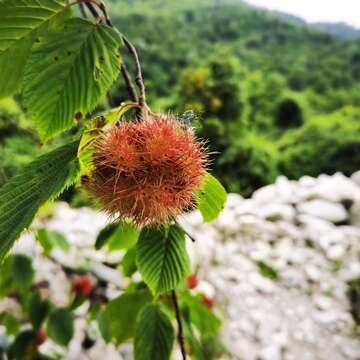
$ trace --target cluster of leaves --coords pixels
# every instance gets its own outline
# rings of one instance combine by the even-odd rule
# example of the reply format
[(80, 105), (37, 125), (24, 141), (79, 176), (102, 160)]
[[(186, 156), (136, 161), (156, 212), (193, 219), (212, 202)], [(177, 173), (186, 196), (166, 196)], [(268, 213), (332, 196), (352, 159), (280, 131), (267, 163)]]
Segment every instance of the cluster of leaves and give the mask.
[[(0, 299), (7, 297), (20, 306), (20, 311), (14, 311), (14, 306), (8, 308), (4, 306), (0, 314), (1, 323), (5, 326), (7, 336), (13, 341), (3, 344), (0, 353), (5, 351), (10, 359), (38, 359), (45, 358), (39, 352), (39, 347), (48, 337), (60, 346), (66, 346), (72, 338), (74, 333), (74, 319), (73, 310), (86, 299), (73, 292), (71, 296), (69, 306), (65, 307), (59, 307), (52, 302), (48, 295), (49, 284), (45, 281), (37, 281), (31, 258), (21, 254), (8, 256), (0, 268)], [(58, 247), (66, 251), (69, 245), (62, 234), (41, 229), (38, 234), (47, 244), (44, 253), (49, 254), (50, 249)]]
[[(179, 226), (170, 227), (165, 241), (163, 230), (146, 229), (141, 232), (130, 223), (124, 222), (117, 224), (112, 224), (100, 231), (96, 241), (96, 248), (105, 247), (110, 252), (122, 250), (125, 254), (119, 266), (122, 276), (128, 279), (128, 285), (121, 295), (109, 300), (102, 280), (86, 275), (86, 269), (77, 269), (63, 268), (71, 279), (72, 287), (67, 306), (58, 307), (53, 301), (48, 281), (38, 281), (30, 258), (21, 254), (9, 256), (0, 268), (0, 298), (8, 297), (20, 305), (22, 311), (13, 313), (10, 309), (0, 310), (0, 318), (9, 339), (13, 339), (0, 350), (6, 352), (10, 359), (24, 359), (55, 358), (63, 353), (60, 349), (57, 354), (46, 352), (39, 346), (48, 338), (54, 343), (63, 348), (69, 344), (74, 334), (74, 323), (77, 308), (85, 302), (89, 302), (89, 310), (85, 320), (90, 324), (97, 324), (97, 334), (86, 334), (83, 347), (90, 348), (98, 336), (102, 336), (106, 343), (113, 341), (117, 346), (134, 339), (134, 351), (136, 359), (168, 359), (174, 347), (175, 335), (173, 324), (176, 316), (168, 289), (178, 286), (179, 309), (183, 319), (183, 325), (187, 351), (191, 358), (202, 360), (215, 358), (225, 350), (217, 338), (221, 323), (216, 311), (214, 301), (195, 290), (199, 280), (193, 275), (184, 283), (184, 278), (189, 272), (189, 261), (185, 248), (185, 235)], [(69, 251), (69, 243), (61, 233), (40, 228), (36, 231), (36, 237), (43, 249), (43, 256), (51, 256), (52, 261), (56, 261), (53, 250), (65, 252)], [(138, 270), (146, 283), (135, 281), (133, 276)], [(150, 253), (144, 257), (142, 252), (150, 248)]]
[(97, 318), (102, 336), (107, 343), (112, 340), (119, 345), (134, 337), (135, 359), (168, 359), (172, 350), (175, 337), (172, 324), (176, 316), (169, 291), (176, 287), (179, 300), (179, 306), (182, 317), (187, 351), (193, 359), (211, 359), (217, 352), (225, 350), (220, 346), (208, 356), (206, 343), (211, 338), (213, 343), (217, 342), (217, 336), (221, 323), (220, 319), (213, 313), (212, 307), (205, 300), (204, 296), (191, 289), (197, 285), (184, 283), (184, 279), (190, 272), (190, 264), (185, 245), (185, 234), (179, 225), (173, 225), (167, 228), (144, 228), (141, 232), (129, 222), (122, 222), (116, 225), (110, 225), (102, 230), (99, 234), (96, 241), (96, 248), (106, 247), (108, 251), (126, 251), (119, 266), (124, 277), (131, 279), (137, 271), (141, 274), (143, 281), (139, 283), (131, 281), (125, 293), (107, 303), (98, 313)]

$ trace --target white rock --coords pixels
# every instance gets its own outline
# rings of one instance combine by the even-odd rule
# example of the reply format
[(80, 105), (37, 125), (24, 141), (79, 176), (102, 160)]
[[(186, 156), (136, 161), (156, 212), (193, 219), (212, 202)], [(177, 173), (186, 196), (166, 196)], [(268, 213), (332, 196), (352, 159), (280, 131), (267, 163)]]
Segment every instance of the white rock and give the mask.
[(276, 187), (274, 184), (272, 184), (263, 187), (255, 191), (252, 196), (253, 199), (259, 202), (266, 203), (270, 203), (273, 201), (278, 201)]
[(203, 280), (200, 280), (198, 285), (197, 286), (194, 290), (195, 292), (199, 292), (205, 295), (210, 298), (214, 298), (215, 294), (215, 290), (213, 285), (207, 281)]
[(334, 303), (333, 299), (330, 298), (326, 296), (318, 294), (314, 296), (314, 302), (319, 309), (322, 310), (328, 310), (333, 307)]
[(338, 316), (337, 316), (336, 312), (329, 310), (331, 311), (320, 311), (315, 314), (315, 321), (316, 321), (322, 324), (329, 324), (333, 323), (337, 320)]
[(340, 245), (335, 245), (330, 247), (327, 251), (327, 257), (331, 260), (336, 261), (338, 260), (342, 260), (343, 258), (346, 253), (346, 248), (342, 245), (338, 244)]
[(258, 273), (251, 273), (249, 277), (249, 280), (256, 289), (261, 292), (269, 294), (273, 292), (276, 288), (276, 287), (272, 281), (264, 277)]
[(258, 202), (258, 201), (251, 199), (244, 199), (234, 210), (234, 211), (237, 216), (250, 215), (256, 215), (261, 207), (263, 205)]
[(236, 217), (234, 212), (228, 209), (224, 209), (220, 214), (218, 218), (213, 222), (213, 226), (217, 229), (222, 233), (226, 235), (230, 235), (235, 233), (238, 231), (239, 227), (238, 221), (236, 221)]
[(350, 225), (358, 227), (360, 227), (360, 201), (356, 201), (352, 206), (350, 209), (350, 215), (349, 213), (350, 219)]
[(300, 203), (297, 208), (299, 212), (305, 214), (315, 216), (329, 221), (335, 223), (339, 223), (345, 221), (347, 218), (347, 213), (344, 207), (340, 204), (324, 200), (312, 200), (302, 203)]
[(228, 194), (227, 195), (227, 200), (225, 206), (226, 209), (230, 209), (234, 210), (235, 209), (243, 203), (244, 201), (243, 197), (241, 195), (234, 193), (230, 193)]
[(314, 282), (318, 282), (321, 278), (321, 273), (320, 269), (316, 266), (312, 264), (306, 264), (304, 268), (305, 273), (310, 280)]
[(360, 170), (352, 174), (350, 178), (356, 185), (360, 187)]
[(298, 201), (297, 195), (295, 189), (295, 185), (293, 181), (289, 181), (285, 176), (279, 176), (276, 180), (275, 184), (276, 186), (277, 195), (279, 199), (280, 202), (287, 203), (294, 203)]
[(259, 358), (262, 360), (280, 360), (282, 359), (281, 352), (281, 348), (278, 346), (274, 345), (270, 345), (260, 351)]
[(334, 202), (340, 202), (343, 200), (351, 199), (355, 199), (360, 197), (360, 188), (354, 184), (354, 182), (349, 179), (342, 174), (337, 173), (332, 176), (324, 175), (320, 175), (313, 187), (310, 188), (306, 198), (318, 198)]
[(290, 222), (294, 220), (296, 212), (294, 208), (292, 206), (285, 204), (279, 204), (273, 203), (275, 204), (270, 204), (260, 208), (258, 212), (258, 215), (263, 218), (267, 220), (272, 221), (284, 220)]
[(313, 177), (308, 176), (304, 176), (300, 178), (298, 182), (299, 185), (305, 187), (312, 187), (316, 185), (317, 179)]

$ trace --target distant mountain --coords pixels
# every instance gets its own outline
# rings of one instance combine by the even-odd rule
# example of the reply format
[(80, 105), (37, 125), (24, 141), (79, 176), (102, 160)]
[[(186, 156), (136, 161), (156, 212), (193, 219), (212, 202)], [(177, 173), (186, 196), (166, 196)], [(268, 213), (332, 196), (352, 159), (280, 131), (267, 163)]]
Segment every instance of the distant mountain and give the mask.
[(353, 27), (343, 22), (333, 23), (328, 23), (321, 22), (317, 23), (313, 23), (309, 25), (323, 31), (324, 31), (345, 39), (356, 39), (360, 38), (360, 30)]
[(326, 22), (320, 22), (310, 23), (299, 17), (278, 11), (269, 11), (274, 15), (275, 15), (288, 22), (300, 26), (314, 28), (323, 32), (329, 33), (337, 37), (344, 39), (360, 39), (360, 30), (354, 27), (343, 22), (330, 23)]

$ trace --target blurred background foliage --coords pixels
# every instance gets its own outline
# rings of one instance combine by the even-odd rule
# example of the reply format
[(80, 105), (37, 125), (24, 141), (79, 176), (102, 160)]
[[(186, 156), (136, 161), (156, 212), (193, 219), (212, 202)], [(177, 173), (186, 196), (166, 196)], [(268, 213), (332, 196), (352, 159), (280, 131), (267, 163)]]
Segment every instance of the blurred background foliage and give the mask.
[[(212, 155), (212, 169), (229, 191), (250, 195), (255, 189), (271, 182), (281, 173), (293, 179), (305, 175), (331, 174), (339, 170), (349, 175), (360, 167), (360, 40), (346, 40), (318, 30), (292, 24), (267, 12), (258, 10), (234, 0), (185, 0), (178, 2), (167, 0), (107, 0), (114, 24), (136, 45), (141, 58), (148, 94), (148, 101), (153, 111), (166, 110), (187, 114), (200, 137), (207, 139)], [(17, 170), (43, 150), (21, 103), (21, 99), (5, 99), (0, 102), (0, 185)], [(114, 104), (129, 99), (124, 85), (120, 78), (111, 93)], [(71, 189), (65, 196), (80, 206), (84, 202)]]

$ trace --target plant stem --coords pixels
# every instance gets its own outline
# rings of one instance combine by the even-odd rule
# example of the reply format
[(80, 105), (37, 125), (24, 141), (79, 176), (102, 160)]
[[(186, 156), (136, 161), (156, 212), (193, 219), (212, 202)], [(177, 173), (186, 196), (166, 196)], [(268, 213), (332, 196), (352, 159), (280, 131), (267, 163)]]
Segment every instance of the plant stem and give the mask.
[(132, 43), (124, 36), (123, 35), (123, 40), (129, 52), (132, 56), (133, 57), (136, 68), (136, 80), (135, 78), (136, 83), (139, 88), (140, 92), (139, 100), (138, 102), (141, 108), (142, 108), (146, 105), (146, 101), (145, 86), (143, 80), (141, 66), (138, 55), (136, 49)]
[(183, 359), (184, 360), (186, 360), (186, 356), (185, 345), (184, 340), (182, 323), (181, 319), (181, 315), (180, 310), (178, 304), (176, 291), (174, 290), (171, 291), (172, 299), (176, 315), (176, 318), (178, 326), (178, 341), (181, 351)]
[(121, 67), (121, 72), (126, 84), (128, 92), (130, 95), (132, 101), (138, 103), (138, 99), (135, 88), (134, 87), (132, 83), (131, 78), (126, 65), (123, 61)]

